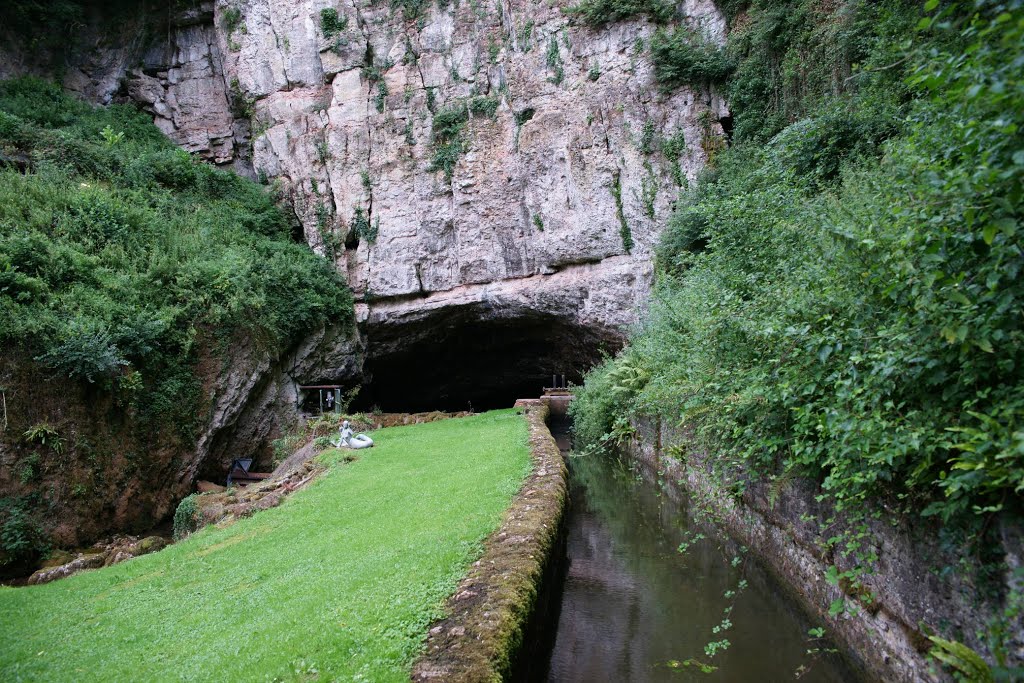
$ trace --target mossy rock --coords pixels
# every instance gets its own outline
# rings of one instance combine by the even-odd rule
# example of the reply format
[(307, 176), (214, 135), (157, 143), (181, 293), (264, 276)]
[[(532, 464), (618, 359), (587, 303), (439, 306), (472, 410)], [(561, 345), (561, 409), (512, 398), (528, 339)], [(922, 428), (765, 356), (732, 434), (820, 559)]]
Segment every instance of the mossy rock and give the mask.
[(150, 536), (141, 540), (138, 545), (138, 554), (141, 555), (161, 550), (168, 545), (168, 541), (162, 537), (156, 536)]
[(54, 549), (40, 567), (43, 569), (47, 569), (63, 565), (76, 559), (77, 555), (67, 551), (56, 549)]

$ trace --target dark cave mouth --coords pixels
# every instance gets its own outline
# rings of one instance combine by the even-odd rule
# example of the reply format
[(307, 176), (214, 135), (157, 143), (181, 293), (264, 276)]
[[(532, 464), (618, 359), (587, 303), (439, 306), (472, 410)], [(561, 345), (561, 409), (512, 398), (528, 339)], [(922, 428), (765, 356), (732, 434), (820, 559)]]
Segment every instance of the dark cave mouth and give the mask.
[(622, 335), (618, 331), (581, 325), (578, 321), (553, 314), (527, 310), (496, 311), (487, 306), (477, 305), (453, 309), (440, 309), (418, 320), (369, 325), (366, 330), (367, 350), (363, 384), (349, 409), (354, 412), (377, 410), (385, 412), (478, 411), (512, 407), (516, 399), (540, 396), (544, 388), (552, 386), (553, 376), (568, 383), (581, 383), (585, 372), (622, 346)]

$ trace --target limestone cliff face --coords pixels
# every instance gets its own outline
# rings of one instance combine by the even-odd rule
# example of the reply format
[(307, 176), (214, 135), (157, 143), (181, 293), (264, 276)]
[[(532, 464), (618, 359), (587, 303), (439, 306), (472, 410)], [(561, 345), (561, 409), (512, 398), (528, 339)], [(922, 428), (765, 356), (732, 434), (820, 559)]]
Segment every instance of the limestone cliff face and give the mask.
[[(355, 292), (369, 361), (396, 362), (389, 340), (448, 325), (454, 309), (472, 310), (477, 320), (543, 316), (588, 330), (607, 347), (621, 343), (623, 328), (636, 321), (652, 282), (651, 249), (681, 185), (693, 179), (718, 135), (725, 106), (713, 93), (685, 88), (664, 96), (657, 91), (644, 47), (654, 28), (645, 22), (625, 22), (597, 32), (572, 24), (565, 3), (516, 1), (432, 6), (412, 21), (396, 6), (345, 1), (221, 0), (195, 22), (180, 22), (167, 44), (149, 49), (146, 68), (128, 74), (128, 93), (151, 110), (158, 124), (184, 147), (220, 163), (242, 163), (257, 179), (276, 184), (290, 201), (308, 244), (334, 261)], [(463, 112), (450, 177), (434, 161), (443, 137), (433, 126), (436, 113)], [(724, 21), (710, 0), (687, 0), (682, 8), (689, 21), (715, 40), (723, 40)], [(537, 364), (561, 369), (577, 361), (552, 352)], [(668, 139), (683, 143), (678, 158), (668, 158), (658, 142)], [(325, 27), (323, 10), (336, 12)]]
[[(291, 204), (308, 244), (334, 261), (357, 295), (359, 319), (370, 359), (377, 353), (374, 337), (378, 328), (440, 322), (450, 307), (541, 312), (597, 331), (604, 340), (622, 340), (621, 328), (637, 320), (652, 280), (651, 250), (682, 184), (694, 178), (722, 131), (719, 119), (728, 113), (721, 99), (707, 90), (683, 88), (666, 95), (657, 90), (645, 46), (655, 27), (644, 21), (622, 22), (595, 32), (572, 21), (569, 0), (505, 0), (425, 5), (408, 20), (402, 4), (351, 0), (215, 0), (186, 5), (160, 16), (141, 7), (134, 17), (111, 17), (107, 8), (96, 5), (66, 68), (65, 84), (97, 102), (127, 96), (151, 112), (157, 125), (185, 149), (277, 186)], [(467, 118), (458, 135), (449, 176), (433, 162), (440, 142), (433, 117), (444, 110), (461, 110)], [(724, 40), (725, 22), (711, 0), (683, 0), (679, 8), (686, 22), (717, 42)], [(9, 54), (0, 73), (31, 70), (27, 55)], [(679, 157), (669, 158), (660, 142), (674, 140)]]
[[(353, 289), (368, 362), (361, 380), (371, 380), (386, 365), (404, 362), (402, 340), (457, 324), (525, 320), (586, 333), (553, 337), (533, 363), (544, 371), (578, 371), (624, 340), (623, 329), (637, 320), (652, 282), (651, 250), (681, 186), (694, 178), (721, 134), (726, 107), (713, 92), (684, 88), (663, 96), (656, 87), (644, 46), (655, 28), (644, 21), (624, 22), (596, 32), (573, 23), (566, 2), (502, 1), (427, 7), (413, 20), (396, 4), (327, 0), (218, 0), (171, 16), (164, 36), (146, 47), (139, 67), (127, 70), (124, 81), (128, 95), (152, 113), (157, 124), (184, 148), (273, 184), (290, 201), (307, 243), (333, 261)], [(725, 22), (710, 0), (686, 0), (680, 8), (689, 23), (716, 41), (724, 40)], [(463, 118), (449, 151), (450, 175), (435, 162), (444, 133), (434, 129), (435, 116), (454, 112)], [(110, 78), (87, 77), (98, 69), (79, 66), (68, 83), (95, 99), (110, 98)], [(583, 342), (589, 352), (567, 355), (556, 348)], [(678, 156), (663, 152), (664, 140), (674, 140)], [(458, 391), (451, 387), (438, 389), (438, 398)]]
[[(682, 134), (686, 142), (681, 174), (691, 179), (703, 162), (702, 134), (715, 126), (722, 105), (708, 94), (684, 89), (664, 98), (657, 92), (642, 47), (652, 27), (631, 22), (598, 32), (570, 26), (563, 7), (555, 3), (506, 2), (431, 9), (416, 23), (384, 5), (257, 1), (217, 6), (220, 27), (226, 11), (239, 10), (242, 18), (233, 31), (218, 30), (219, 45), (232, 83), (253, 103), (253, 165), (258, 175), (281, 180), (292, 197), (309, 243), (333, 255), (355, 291), (380, 299), (440, 292), (498, 281), (553, 274), (578, 264), (608, 262), (605, 268), (587, 270), (586, 281), (604, 280), (621, 294), (619, 305), (585, 313), (597, 324), (616, 325), (631, 320), (644, 293), (650, 248), (678, 190), (670, 164), (659, 153), (644, 155), (643, 144), (656, 148), (656, 138)], [(432, 169), (432, 113), (480, 95), (497, 98), (496, 115), (472, 114), (451, 179)], [(723, 25), (711, 2), (687, 2), (687, 12), (720, 37)], [(346, 29), (328, 39), (321, 24), (320, 9), (334, 7)], [(350, 228), (358, 210), (363, 211), (377, 239), (353, 241)], [(636, 287), (625, 286), (619, 273), (624, 262), (640, 277)], [(348, 249), (331, 250), (330, 237), (347, 239)], [(623, 223), (635, 244), (630, 255), (623, 243)]]

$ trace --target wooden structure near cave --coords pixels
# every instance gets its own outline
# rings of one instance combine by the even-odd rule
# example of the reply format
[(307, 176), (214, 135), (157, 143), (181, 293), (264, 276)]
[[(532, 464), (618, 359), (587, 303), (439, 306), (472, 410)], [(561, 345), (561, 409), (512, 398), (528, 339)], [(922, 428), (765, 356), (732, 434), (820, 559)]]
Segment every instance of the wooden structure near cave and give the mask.
[(227, 478), (226, 484), (228, 487), (235, 486), (243, 487), (253, 483), (258, 483), (271, 477), (273, 473), (255, 473), (249, 471), (253, 463), (253, 458), (237, 458), (232, 461)]
[(563, 375), (552, 375), (552, 385), (548, 387), (543, 387), (543, 396), (564, 396), (571, 395), (571, 390), (568, 388), (564, 373)]
[(568, 407), (573, 397), (571, 391), (568, 387), (565, 379), (565, 375), (552, 375), (552, 387), (544, 387), (541, 401), (549, 407), (550, 415), (560, 419), (565, 417), (568, 413)]
[[(297, 406), (301, 412), (308, 412), (303, 410), (310, 398), (310, 392), (317, 391), (318, 401), (313, 405), (318, 405), (320, 414), (328, 412), (338, 412), (341, 399), (342, 385), (328, 384), (323, 385), (299, 385), (297, 388)], [(327, 395), (331, 395), (331, 401), (327, 400)], [(331, 405), (328, 409), (328, 403)]]

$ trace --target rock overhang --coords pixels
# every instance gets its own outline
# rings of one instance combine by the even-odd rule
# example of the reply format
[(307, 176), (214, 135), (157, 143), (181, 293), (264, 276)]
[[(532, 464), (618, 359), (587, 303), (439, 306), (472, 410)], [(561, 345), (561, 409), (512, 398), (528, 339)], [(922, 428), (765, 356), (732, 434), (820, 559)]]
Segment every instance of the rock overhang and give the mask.
[(650, 269), (628, 257), (620, 257), (599, 263), (576, 266), (551, 274), (458, 288), (423, 296), (361, 304), (360, 331), (366, 345), (361, 392), (355, 406), (366, 409), (377, 407), (387, 410), (453, 409), (508, 407), (521, 396), (539, 395), (544, 386), (550, 386), (552, 375), (565, 376), (566, 381), (579, 383), (587, 370), (621, 347), (649, 286)]

